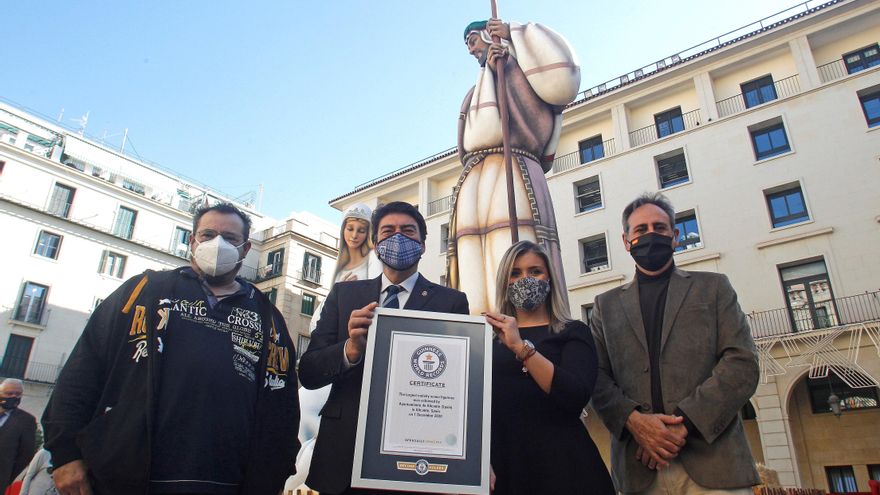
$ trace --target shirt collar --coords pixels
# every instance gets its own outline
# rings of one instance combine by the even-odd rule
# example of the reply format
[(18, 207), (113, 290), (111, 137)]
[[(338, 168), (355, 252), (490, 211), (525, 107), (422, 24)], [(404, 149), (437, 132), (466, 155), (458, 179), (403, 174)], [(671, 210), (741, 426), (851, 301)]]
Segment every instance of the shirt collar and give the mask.
[(391, 285), (399, 285), (404, 290), (408, 293), (412, 293), (419, 276), (419, 272), (417, 271), (402, 282), (398, 284), (393, 284), (387, 277), (383, 272), (381, 279), (381, 287), (380, 294), (385, 292), (386, 289)]

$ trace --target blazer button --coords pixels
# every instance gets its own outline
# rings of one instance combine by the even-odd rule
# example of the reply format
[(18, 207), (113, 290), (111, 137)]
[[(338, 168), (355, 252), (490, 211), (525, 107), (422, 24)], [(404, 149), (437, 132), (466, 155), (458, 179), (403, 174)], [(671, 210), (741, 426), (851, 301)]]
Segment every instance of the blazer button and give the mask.
[(648, 368), (647, 366), (643, 368), (643, 373), (648, 373), (649, 371), (649, 366)]
[(642, 412), (647, 413), (651, 413), (652, 407), (651, 409), (651, 405), (646, 402), (641, 404)]

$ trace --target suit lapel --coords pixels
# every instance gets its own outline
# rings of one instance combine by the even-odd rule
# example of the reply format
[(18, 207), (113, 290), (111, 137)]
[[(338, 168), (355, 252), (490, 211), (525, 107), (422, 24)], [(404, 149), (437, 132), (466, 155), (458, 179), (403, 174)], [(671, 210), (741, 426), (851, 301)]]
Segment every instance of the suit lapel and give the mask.
[(691, 286), (692, 282), (689, 274), (681, 271), (676, 268), (671, 275), (668, 288), (667, 297), (664, 313), (664, 318), (661, 337), (661, 345), (660, 350), (662, 351), (668, 338), (672, 328), (672, 323), (675, 321), (676, 317)]
[(377, 302), (381, 300), (381, 295), (382, 275), (380, 274), (379, 276), (368, 281), (370, 285), (368, 290), (363, 292), (364, 296), (366, 299), (364, 303), (358, 307), (362, 307), (372, 302)]
[(632, 330), (643, 347), (646, 352), (648, 351), (644, 325), (642, 318), (641, 309), (639, 298), (638, 285), (635, 278), (630, 283), (624, 286), (620, 294), (621, 302), (623, 309)]
[(403, 309), (412, 310), (422, 310), (434, 294), (432, 284), (419, 274), (415, 285)]

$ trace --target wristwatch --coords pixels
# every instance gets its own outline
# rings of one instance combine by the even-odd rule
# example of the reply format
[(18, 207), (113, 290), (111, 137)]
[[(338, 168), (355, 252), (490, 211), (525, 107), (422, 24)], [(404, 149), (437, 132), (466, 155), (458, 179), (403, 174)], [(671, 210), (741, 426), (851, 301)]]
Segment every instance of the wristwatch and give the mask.
[(522, 362), (526, 360), (530, 357), (536, 352), (536, 348), (532, 342), (528, 340), (523, 340), (522, 347), (518, 353), (516, 353), (516, 359)]

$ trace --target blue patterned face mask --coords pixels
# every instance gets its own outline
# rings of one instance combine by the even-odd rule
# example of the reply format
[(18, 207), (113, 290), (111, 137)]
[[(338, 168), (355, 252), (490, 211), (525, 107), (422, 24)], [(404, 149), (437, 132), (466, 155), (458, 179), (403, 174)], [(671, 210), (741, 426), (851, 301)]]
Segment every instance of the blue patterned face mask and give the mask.
[(544, 303), (551, 290), (549, 282), (532, 277), (524, 277), (509, 285), (507, 291), (508, 295), (508, 299), (513, 306), (519, 310), (532, 311)]
[(418, 241), (412, 239), (399, 232), (379, 242), (376, 246), (376, 253), (380, 260), (386, 265), (395, 270), (404, 271), (410, 268), (420, 260), (422, 253), (422, 244)]

